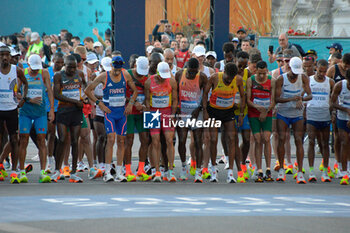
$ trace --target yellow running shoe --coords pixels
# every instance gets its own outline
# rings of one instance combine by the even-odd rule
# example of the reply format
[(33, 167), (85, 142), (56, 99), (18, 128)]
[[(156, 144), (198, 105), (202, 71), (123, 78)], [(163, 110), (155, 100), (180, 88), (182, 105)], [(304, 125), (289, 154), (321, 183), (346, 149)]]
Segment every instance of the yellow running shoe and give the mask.
[(135, 175), (131, 172), (131, 173), (126, 174), (125, 177), (127, 178), (127, 182), (136, 182), (136, 180), (137, 180)]
[(196, 174), (196, 162), (191, 160), (190, 170), (190, 174), (193, 176), (197, 175)]
[(22, 183), (28, 183), (28, 179), (26, 175), (26, 172), (20, 172), (19, 179), (21, 184)]
[(349, 185), (349, 177), (350, 176), (347, 175), (343, 176), (343, 177), (340, 182), (341, 185)]
[(242, 171), (238, 172), (237, 184), (238, 183), (246, 183), (246, 182), (243, 171)]
[(336, 177), (335, 176), (333, 172), (330, 167), (328, 167), (328, 171), (327, 172), (328, 176), (332, 179)]
[(11, 180), (10, 181), (11, 184), (19, 184), (20, 183), (20, 179), (18, 177), (16, 173), (12, 173), (10, 176)]
[(287, 170), (286, 169), (285, 174), (293, 174), (293, 165), (288, 165)]
[(202, 178), (205, 179), (209, 179), (211, 176), (208, 170), (208, 168), (203, 168), (202, 173)]
[(319, 170), (322, 171), (323, 171), (324, 167), (323, 160), (322, 158), (322, 161), (319, 167)]

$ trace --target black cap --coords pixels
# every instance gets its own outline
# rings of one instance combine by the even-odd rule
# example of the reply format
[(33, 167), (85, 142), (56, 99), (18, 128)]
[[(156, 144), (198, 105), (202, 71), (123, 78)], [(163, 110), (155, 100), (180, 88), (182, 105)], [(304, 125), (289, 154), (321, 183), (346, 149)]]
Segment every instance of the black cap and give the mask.
[(246, 33), (245, 29), (243, 28), (239, 28), (241, 29), (238, 29), (237, 33), (241, 32)]
[(311, 49), (307, 51), (305, 55), (313, 55), (317, 56), (317, 52), (313, 49)]

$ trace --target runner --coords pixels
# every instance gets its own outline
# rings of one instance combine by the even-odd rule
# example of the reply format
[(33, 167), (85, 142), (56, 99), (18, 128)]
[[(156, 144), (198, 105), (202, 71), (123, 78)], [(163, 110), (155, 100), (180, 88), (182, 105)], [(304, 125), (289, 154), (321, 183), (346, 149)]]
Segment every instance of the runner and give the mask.
[(152, 140), (152, 147), (156, 172), (155, 176), (153, 179), (154, 182), (161, 182), (161, 173), (159, 169), (160, 153), (161, 153), (160, 136), (161, 131), (164, 133), (166, 144), (169, 167), (168, 180), (171, 182), (176, 182), (176, 178), (173, 172), (174, 154), (174, 149), (173, 140), (175, 128), (171, 124), (177, 108), (177, 88), (176, 81), (172, 78), (169, 66), (166, 62), (160, 62), (157, 67), (157, 74), (150, 77), (145, 83), (145, 96), (146, 110), (155, 111), (160, 114), (161, 129), (150, 129), (150, 133)]
[[(302, 143), (303, 133), (303, 105), (302, 101), (307, 101), (312, 99), (312, 96), (309, 84), (309, 79), (303, 72), (301, 59), (297, 57), (293, 57), (289, 63), (291, 70), (287, 73), (285, 73), (277, 78), (276, 83), (276, 103), (279, 103), (277, 108), (277, 129), (279, 137), (278, 148), (278, 156), (280, 164), (284, 164), (284, 157), (285, 151), (284, 146), (286, 138), (285, 134), (291, 124), (293, 129), (296, 148), (298, 171), (296, 179), (298, 183), (306, 183), (302, 172), (303, 164), (304, 151)], [(285, 181), (285, 170), (281, 167), (278, 174), (277, 181)], [(303, 91), (308, 95), (306, 96), (300, 96)]]
[[(50, 81), (50, 76), (48, 71), (43, 69), (40, 55), (34, 54), (28, 57), (29, 68), (24, 69), (24, 74), (28, 83), (28, 93), (25, 99), (25, 102), (19, 112), (19, 138), (20, 136), (19, 145), (20, 173), (19, 179), (21, 183), (27, 183), (28, 181), (24, 168), (26, 157), (26, 152), (28, 144), (30, 130), (34, 122), (35, 132), (36, 130), (36, 140), (39, 152), (41, 169), (39, 179), (39, 183), (47, 183), (52, 181), (45, 171), (46, 165), (47, 148), (45, 140), (47, 128), (47, 120), (53, 123), (54, 117), (54, 99)], [(45, 98), (45, 90), (47, 90), (48, 99), (51, 105), (48, 116), (47, 118)], [(18, 87), (22, 87), (20, 83)]]
[[(121, 56), (117, 56), (112, 58), (112, 71), (102, 73), (86, 88), (85, 93), (91, 101), (95, 102), (105, 114), (104, 122), (107, 135), (106, 154), (106, 169), (103, 180), (108, 182), (113, 180), (117, 182), (127, 182), (126, 178), (122, 173), (122, 165), (125, 149), (124, 145), (127, 127), (126, 123), (127, 123), (126, 117), (131, 113), (133, 106), (137, 97), (137, 90), (131, 76), (122, 68), (125, 62)], [(113, 154), (113, 145), (114, 147), (116, 136), (117, 138), (117, 156), (116, 177), (114, 178), (111, 174), (111, 165)], [(101, 82), (103, 85), (103, 102), (99, 101), (93, 94), (92, 92)], [(126, 106), (126, 84), (133, 90), (133, 94)]]
[[(249, 122), (254, 136), (255, 145), (255, 149), (254, 153), (256, 157), (257, 169), (258, 174), (255, 182), (263, 182), (264, 180), (269, 181), (273, 181), (270, 168), (271, 164), (271, 149), (270, 138), (272, 130), (272, 111), (274, 108), (275, 83), (271, 76), (268, 74), (267, 63), (263, 61), (259, 61), (257, 64), (257, 70), (256, 74), (249, 78), (247, 82), (247, 98)], [(266, 172), (264, 177), (262, 168), (262, 146), (264, 146), (264, 152), (266, 164)]]
[[(236, 135), (236, 131), (234, 125), (234, 99), (238, 89), (241, 98), (240, 109), (239, 124), (242, 124), (243, 120), (245, 102), (245, 98), (243, 86), (243, 81), (240, 76), (236, 76), (238, 72), (237, 66), (232, 63), (226, 63), (224, 72), (220, 72), (211, 76), (204, 91), (203, 98), (203, 110), (204, 120), (208, 120), (209, 117), (219, 121), (224, 125), (224, 129), (228, 132), (226, 134), (229, 140), (228, 146), (229, 164), (227, 183), (237, 183), (233, 175), (233, 165), (235, 158), (235, 153), (234, 142)], [(205, 152), (211, 155), (213, 165), (215, 163), (217, 152), (218, 129), (214, 127), (209, 127), (210, 135), (210, 144), (205, 146)], [(209, 100), (209, 107), (207, 103), (209, 90), (213, 89)], [(238, 177), (244, 180), (243, 173), (239, 171)]]
[(215, 66), (215, 68), (219, 70), (220, 72), (224, 71), (224, 69), (225, 65), (229, 62), (234, 62), (234, 56), (235, 48), (232, 42), (227, 42), (223, 44), (223, 48), (222, 48), (224, 56), (224, 60), (220, 60), (222, 61), (216, 63)]
[[(0, 91), (3, 93), (0, 97), (0, 142), (4, 134), (5, 128), (5, 124), (7, 129), (11, 146), (13, 149), (11, 154), (12, 162), (12, 169), (10, 173), (10, 183), (21, 183), (16, 173), (18, 160), (18, 140), (17, 136), (18, 124), (18, 115), (17, 106), (19, 107), (23, 106), (26, 96), (27, 98), (28, 85), (27, 81), (22, 70), (14, 65), (10, 64), (11, 57), (10, 54), (10, 49), (6, 46), (0, 46)], [(17, 89), (17, 78), (19, 78), (22, 83), (23, 87), (22, 99), (18, 104), (16, 99)], [(2, 163), (9, 154), (0, 157), (0, 181), (3, 181), (6, 176), (7, 178), (7, 173)]]
[(329, 159), (329, 140), (331, 116), (330, 113), (330, 96), (332, 92), (335, 82), (331, 79), (325, 75), (327, 71), (328, 67), (328, 62), (323, 59), (317, 62), (317, 70), (316, 74), (310, 77), (310, 88), (313, 96), (312, 100), (308, 101), (306, 110), (307, 126), (307, 131), (309, 139), (308, 155), (309, 165), (309, 182), (316, 182), (317, 179), (314, 173), (314, 169), (315, 145), (315, 140), (317, 137), (318, 144), (322, 146), (320, 147), (323, 158), (323, 164), (327, 169), (323, 169), (321, 178), (322, 182), (330, 182), (331, 180), (327, 173), (330, 171), (330, 166), (328, 169)]
[[(146, 174), (144, 170), (145, 162), (146, 161), (149, 142), (149, 130), (143, 127), (143, 111), (145, 107), (144, 103), (145, 101), (144, 89), (144, 85), (148, 77), (148, 72), (149, 70), (148, 65), (149, 63), (147, 58), (143, 56), (137, 58), (136, 63), (136, 68), (130, 69), (128, 71), (138, 91), (138, 95), (136, 101), (134, 105), (131, 114), (127, 118), (127, 134), (126, 139), (125, 158), (126, 176), (129, 181), (136, 181), (136, 179), (143, 181), (147, 181), (152, 178)], [(132, 149), (134, 138), (134, 131), (136, 127), (139, 137), (140, 141), (139, 156), (139, 163), (136, 176), (132, 173), (131, 169), (131, 165)], [(132, 94), (132, 90), (127, 86), (127, 98), (130, 98)]]
[(345, 76), (345, 80), (340, 81), (335, 84), (333, 94), (332, 92), (331, 100), (334, 108), (338, 110), (337, 113), (337, 124), (340, 142), (340, 157), (342, 166), (338, 176), (342, 177), (340, 184), (343, 185), (349, 185), (349, 172), (347, 169), (347, 162), (349, 159), (350, 142), (349, 138), (350, 128), (350, 69), (347, 69)]
[[(179, 105), (180, 109), (181, 119), (185, 122), (193, 118), (197, 120), (203, 120), (203, 115), (201, 103), (202, 94), (203, 90), (207, 83), (207, 76), (203, 73), (199, 71), (199, 61), (195, 58), (190, 58), (188, 62), (188, 68), (187, 68), (176, 73), (175, 79), (176, 79), (178, 86)], [(195, 154), (196, 164), (200, 167), (202, 163), (203, 151), (202, 147), (203, 143), (202, 139), (203, 129), (194, 127), (193, 128), (183, 127), (178, 127), (179, 144), (179, 148), (178, 148), (182, 164), (182, 169), (181, 171), (180, 180), (187, 180), (186, 150), (186, 143), (188, 131), (190, 128), (193, 132), (193, 134), (195, 145)], [(203, 182), (201, 174), (200, 169), (196, 169), (195, 172), (195, 178), (194, 182), (199, 183)]]
[(175, 54), (173, 50), (169, 48), (168, 48), (164, 50), (164, 61), (169, 65), (172, 75), (174, 75), (175, 77), (176, 72), (180, 69), (174, 64), (175, 58)]

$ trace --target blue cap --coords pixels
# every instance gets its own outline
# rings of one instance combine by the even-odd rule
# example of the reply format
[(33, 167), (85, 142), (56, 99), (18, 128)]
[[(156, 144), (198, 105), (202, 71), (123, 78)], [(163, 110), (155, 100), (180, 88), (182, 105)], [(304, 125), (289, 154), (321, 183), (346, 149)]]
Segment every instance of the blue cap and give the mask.
[(343, 49), (341, 44), (337, 43), (334, 43), (329, 46), (327, 46), (327, 49), (333, 48), (337, 50), (342, 51)]
[(117, 68), (122, 68), (124, 63), (125, 63), (122, 57), (120, 56), (116, 56), (112, 58), (112, 65), (113, 67), (119, 69)]

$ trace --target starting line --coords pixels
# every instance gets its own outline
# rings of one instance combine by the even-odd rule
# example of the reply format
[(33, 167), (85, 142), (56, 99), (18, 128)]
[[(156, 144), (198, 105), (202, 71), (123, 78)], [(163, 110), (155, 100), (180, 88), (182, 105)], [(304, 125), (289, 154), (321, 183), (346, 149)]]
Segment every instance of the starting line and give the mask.
[(350, 201), (348, 196), (340, 196), (332, 195), (328, 196), (316, 195), (208, 195), (206, 196), (196, 195), (191, 196), (171, 195), (87, 195), (85, 196), (34, 196), (12, 197), (0, 197), (0, 201), (3, 213), (0, 218), (0, 222), (4, 223), (9, 222), (43, 221), (52, 220), (83, 219), (117, 218), (136, 217), (168, 217), (191, 216), (298, 216), (321, 217), (350, 217)]

